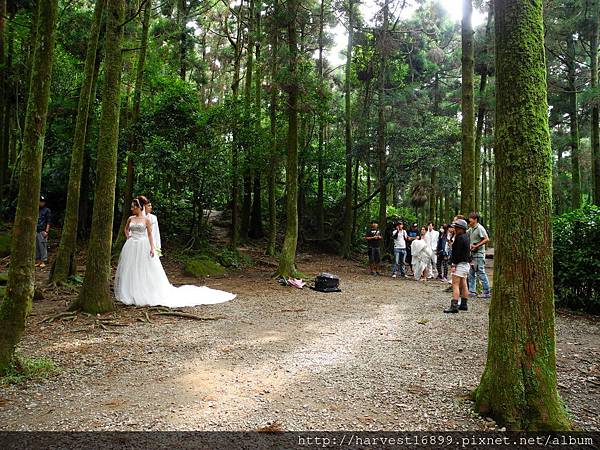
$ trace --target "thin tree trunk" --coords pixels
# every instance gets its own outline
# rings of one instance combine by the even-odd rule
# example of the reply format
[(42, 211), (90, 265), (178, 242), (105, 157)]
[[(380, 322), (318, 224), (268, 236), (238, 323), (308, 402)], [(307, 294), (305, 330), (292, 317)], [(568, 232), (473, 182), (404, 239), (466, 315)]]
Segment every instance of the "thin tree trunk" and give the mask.
[(436, 167), (432, 167), (430, 174), (430, 185), (429, 212), (429, 221), (435, 222), (435, 211), (437, 195), (436, 189), (437, 179), (436, 180), (437, 171)]
[(519, 229), (519, 233), (499, 233), (495, 238), (495, 265), (493, 298), (490, 305), (487, 362), (480, 384), (475, 392), (476, 406), (481, 415), (494, 417), (496, 422), (510, 430), (565, 430), (571, 427), (557, 391), (551, 229), (552, 200), (551, 195), (552, 159), (548, 126), (542, 0), (495, 0), (496, 34), (496, 114), (495, 123), (497, 158), (497, 178), (496, 185), (498, 230)]
[(286, 225), (284, 241), (277, 271), (277, 275), (290, 276), (296, 274), (295, 259), (298, 235), (298, 212), (297, 208), (298, 198), (298, 95), (299, 91), (298, 80), (298, 55), (296, 19), (300, 0), (287, 0), (288, 38), (288, 68), (289, 72), (288, 91), (288, 125), (286, 179), (287, 190), (286, 205)]
[(89, 38), (84, 69), (84, 76), (81, 88), (71, 158), (65, 215), (59, 248), (50, 276), (50, 281), (56, 283), (64, 283), (70, 275), (76, 274), (76, 268), (74, 264), (74, 257), (76, 249), (80, 194), (88, 119), (95, 71), (97, 51), (102, 17), (104, 9), (105, 0), (100, 0), (96, 2)]
[(582, 200), (579, 147), (578, 113), (577, 106), (576, 66), (575, 53), (575, 47), (572, 34), (567, 37), (567, 44), (568, 62), (567, 67), (568, 71), (567, 75), (569, 103), (568, 110), (570, 122), (571, 170), (572, 184), (571, 191), (571, 209), (578, 209), (581, 205)]
[[(239, 145), (240, 147), (238, 128), (237, 123), (232, 128), (232, 214), (231, 247), (235, 249), (238, 247), (240, 234), (240, 220), (239, 199), (240, 195), (239, 176)], [(237, 112), (238, 104), (241, 59), (242, 51), (242, 45), (241, 38), (242, 24), (241, 13), (243, 9), (243, 0), (241, 2), (238, 10), (236, 34), (236, 38), (234, 46), (235, 57), (232, 90), (233, 104)]]
[(463, 214), (467, 214), (474, 210), (475, 204), (474, 192), (475, 176), (474, 170), (475, 162), (474, 127), (474, 88), (473, 84), (474, 72), (474, 55), (472, 19), (472, 4), (471, 0), (463, 0), (462, 35), (462, 155), (461, 178), (461, 210)]
[[(255, 86), (255, 127), (257, 136), (262, 136), (261, 112), (262, 90), (262, 75), (260, 55), (261, 55), (261, 45), (262, 35), (261, 24), (262, 1), (257, 0), (255, 11), (255, 15), (256, 37), (255, 41), (256, 63)], [(254, 238), (262, 238), (264, 234), (262, 221), (261, 174), (262, 167), (256, 167), (254, 174), (252, 210), (250, 228), (250, 235)]]
[[(600, 139), (599, 110), (598, 101), (592, 106), (591, 117), (591, 141), (592, 163), (592, 176), (593, 198), (594, 204), (600, 206)], [(590, 41), (591, 49), (590, 53), (591, 65), (591, 89), (594, 90), (598, 88), (598, 48), (599, 32), (600, 0), (593, 0), (591, 11), (592, 22), (591, 25), (591, 36)]]
[(24, 133), (21, 170), (16, 214), (12, 230), (11, 255), (6, 295), (0, 306), (0, 374), (4, 373), (11, 365), (14, 359), (15, 349), (24, 332), (26, 319), (31, 310), (35, 276), (34, 266), (36, 231), (45, 133), (54, 52), (55, 28), (57, 13), (57, 0), (45, 0), (37, 4), (39, 16), (45, 18), (39, 24), (32, 63), (30, 87)]
[(354, 4), (353, 0), (348, 0), (348, 30), (347, 53), (347, 59), (345, 69), (345, 168), (345, 197), (344, 206), (343, 239), (342, 253), (345, 258), (350, 258), (352, 249), (352, 241), (353, 219), (352, 208), (353, 204), (352, 199), (352, 125), (351, 96), (351, 77), (354, 18)]
[(276, 81), (277, 75), (278, 63), (279, 29), (277, 16), (279, 9), (278, 0), (274, 0), (271, 35), (271, 49), (272, 53), (271, 68), (270, 122), (270, 169), (268, 172), (268, 192), (269, 214), (269, 238), (267, 248), (267, 254), (271, 256), (275, 255), (277, 232), (276, 183), (278, 161), (277, 154), (277, 147), (278, 143), (277, 136), (277, 102), (279, 89)]
[(3, 128), (0, 131), (0, 205), (4, 203), (4, 198), (5, 188), (9, 179), (8, 169), (9, 153), (8, 125), (10, 116), (8, 95), (7, 76), (7, 59), (5, 49), (6, 21), (7, 5), (6, 0), (0, 0), (0, 96), (0, 124)]
[(493, 9), (490, 5), (488, 12), (485, 36), (485, 43), (481, 58), (485, 59), (482, 67), (482, 71), (480, 75), (479, 98), (475, 136), (474, 153), (474, 178), (475, 182), (474, 187), (474, 211), (480, 211), (483, 207), (481, 200), (481, 193), (482, 189), (481, 180), (482, 165), (481, 146), (485, 116), (487, 112), (487, 100), (485, 96), (488, 74), (488, 64), (487, 62), (488, 48), (491, 37), (491, 29), (493, 13)]
[[(134, 154), (140, 152), (141, 148), (141, 140), (139, 136), (136, 136), (137, 130), (136, 126), (139, 120), (141, 105), (141, 99), (142, 87), (144, 79), (144, 71), (147, 49), (150, 20), (152, 11), (152, 1), (148, 0), (145, 6), (142, 24), (142, 29), (140, 41), (140, 47), (136, 69), (136, 76), (134, 89), (131, 119), (130, 127), (134, 130), (128, 134), (128, 149), (127, 162), (126, 183), (122, 198), (122, 212), (121, 223), (119, 229), (122, 230), (126, 224), (129, 216), (129, 206), (133, 198), (135, 167)], [(118, 233), (115, 247), (120, 248), (124, 242), (124, 237), (123, 233)]]
[[(322, 107), (320, 108), (318, 118), (319, 122), (318, 137), (317, 172), (317, 235), (318, 239), (323, 239), (325, 234), (324, 227), (324, 157), (323, 153), (325, 126), (325, 115)], [(321, 99), (325, 99), (324, 68), (324, 60), (323, 56), (324, 48), (324, 22), (325, 0), (321, 0), (319, 14), (319, 33), (318, 37), (319, 53), (318, 63), (319, 85)], [(350, 33), (352, 32), (350, 27)]]
[(119, 127), (120, 80), (122, 69), (122, 55), (121, 51), (123, 36), (124, 0), (107, 0), (107, 23), (105, 67), (102, 100), (102, 109), (97, 156), (97, 177), (90, 242), (88, 250), (85, 277), (79, 296), (71, 306), (93, 314), (113, 310), (113, 303), (110, 292), (111, 270), (111, 254), (117, 162), (117, 154)]
[(388, 0), (384, 0), (383, 15), (383, 21), (381, 35), (381, 54), (379, 80), (378, 131), (377, 149), (378, 157), (378, 179), (380, 192), (379, 213), (379, 223), (382, 229), (386, 227), (387, 213), (386, 209), (387, 205), (386, 170), (386, 148), (385, 129), (386, 125), (385, 118), (385, 92), (387, 61), (387, 42), (389, 14), (389, 7)]

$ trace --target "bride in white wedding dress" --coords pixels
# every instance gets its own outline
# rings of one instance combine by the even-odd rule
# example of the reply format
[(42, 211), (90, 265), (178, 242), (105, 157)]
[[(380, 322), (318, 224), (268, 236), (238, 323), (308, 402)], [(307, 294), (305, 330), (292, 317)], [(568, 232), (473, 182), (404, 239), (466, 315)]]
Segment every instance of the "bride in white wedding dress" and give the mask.
[(132, 211), (134, 215), (129, 218), (124, 231), (127, 239), (121, 252), (115, 278), (115, 298), (126, 305), (179, 307), (221, 303), (229, 301), (235, 298), (234, 294), (201, 286), (188, 285), (177, 287), (171, 285), (165, 273), (159, 258), (154, 252), (154, 246), (152, 232), (152, 223), (148, 217), (143, 216), (143, 205), (137, 197), (132, 203)]

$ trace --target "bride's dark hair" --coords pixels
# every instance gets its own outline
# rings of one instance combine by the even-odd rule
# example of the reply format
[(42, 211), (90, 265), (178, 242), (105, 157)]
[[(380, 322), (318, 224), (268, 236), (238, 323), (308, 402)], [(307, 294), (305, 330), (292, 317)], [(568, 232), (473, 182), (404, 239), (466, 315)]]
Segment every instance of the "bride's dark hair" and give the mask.
[(141, 210), (143, 210), (143, 207), (144, 203), (142, 199), (141, 201), (139, 197), (138, 197), (133, 199), (133, 203)]

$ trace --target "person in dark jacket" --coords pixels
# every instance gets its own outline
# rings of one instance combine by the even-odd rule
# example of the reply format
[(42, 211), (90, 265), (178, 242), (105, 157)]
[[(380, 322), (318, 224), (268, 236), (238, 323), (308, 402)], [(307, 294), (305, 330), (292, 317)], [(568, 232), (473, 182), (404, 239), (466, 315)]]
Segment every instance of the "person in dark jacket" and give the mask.
[(437, 263), (438, 279), (443, 281), (447, 281), (448, 271), (448, 254), (446, 250), (448, 235), (448, 225), (444, 224), (440, 227), (439, 233), (439, 237), (436, 250), (437, 258)]
[[(452, 246), (451, 259), (450, 257), (452, 277), (453, 297), (449, 308), (443, 311), (446, 313), (458, 313), (460, 309), (467, 312), (468, 308), (467, 301), (469, 292), (468, 291), (467, 278), (469, 274), (471, 257), (469, 236), (465, 233), (468, 227), (467, 222), (463, 219), (458, 219), (452, 224), (455, 230), (455, 237)], [(461, 297), (460, 306), (458, 304), (459, 295)]]
[(39, 201), (39, 212), (36, 233), (36, 266), (43, 268), (45, 267), (48, 261), (48, 235), (51, 223), (51, 211), (46, 205), (46, 199), (42, 194)]

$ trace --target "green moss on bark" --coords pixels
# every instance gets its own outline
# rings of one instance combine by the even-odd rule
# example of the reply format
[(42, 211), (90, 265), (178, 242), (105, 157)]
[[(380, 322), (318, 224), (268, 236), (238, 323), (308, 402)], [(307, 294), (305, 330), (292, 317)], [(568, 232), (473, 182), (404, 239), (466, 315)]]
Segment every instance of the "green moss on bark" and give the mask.
[(50, 281), (59, 284), (66, 282), (69, 276), (74, 274), (76, 270), (73, 260), (76, 248), (81, 184), (88, 118), (90, 106), (99, 36), (102, 16), (106, 0), (98, 0), (96, 4), (88, 44), (84, 69), (84, 77), (80, 93), (71, 159), (67, 195), (67, 204), (59, 248), (50, 276)]
[[(556, 371), (552, 264), (551, 207), (552, 158), (547, 117), (546, 80), (541, 0), (498, 0), (495, 4), (497, 92), (496, 119), (496, 184), (497, 220), (494, 289), (490, 310), (488, 353), (485, 371), (475, 394), (476, 407), (481, 414), (494, 417), (499, 423), (513, 430), (563, 430), (571, 427), (556, 388)], [(508, 230), (518, 230), (517, 235)]]
[(473, 210), (475, 205), (475, 155), (474, 132), (474, 53), (472, 19), (472, 5), (471, 0), (463, 0), (462, 39), (462, 99), (461, 103), (462, 123), (462, 154), (461, 177), (461, 212), (466, 215)]
[(111, 275), (111, 250), (117, 165), (117, 150), (119, 126), (120, 83), (122, 68), (122, 54), (121, 50), (123, 34), (124, 10), (124, 0), (107, 0), (107, 19), (106, 52), (102, 110), (98, 146), (96, 191), (93, 211), (92, 226), (84, 282), (79, 296), (72, 306), (73, 309), (79, 309), (93, 314), (113, 310), (113, 305), (110, 289)]
[(35, 239), (38, 211), (38, 202), (40, 190), (43, 149), (49, 98), (54, 48), (55, 25), (57, 14), (57, 0), (46, 0), (38, 3), (38, 17), (43, 17), (36, 32), (35, 47), (32, 59), (32, 66), (21, 158), (21, 173), (19, 179), (19, 189), (15, 219), (12, 230), (11, 259), (6, 296), (0, 307), (0, 374), (6, 371), (13, 362), (15, 348), (24, 332), (26, 318), (30, 311), (34, 290), (34, 275)]

